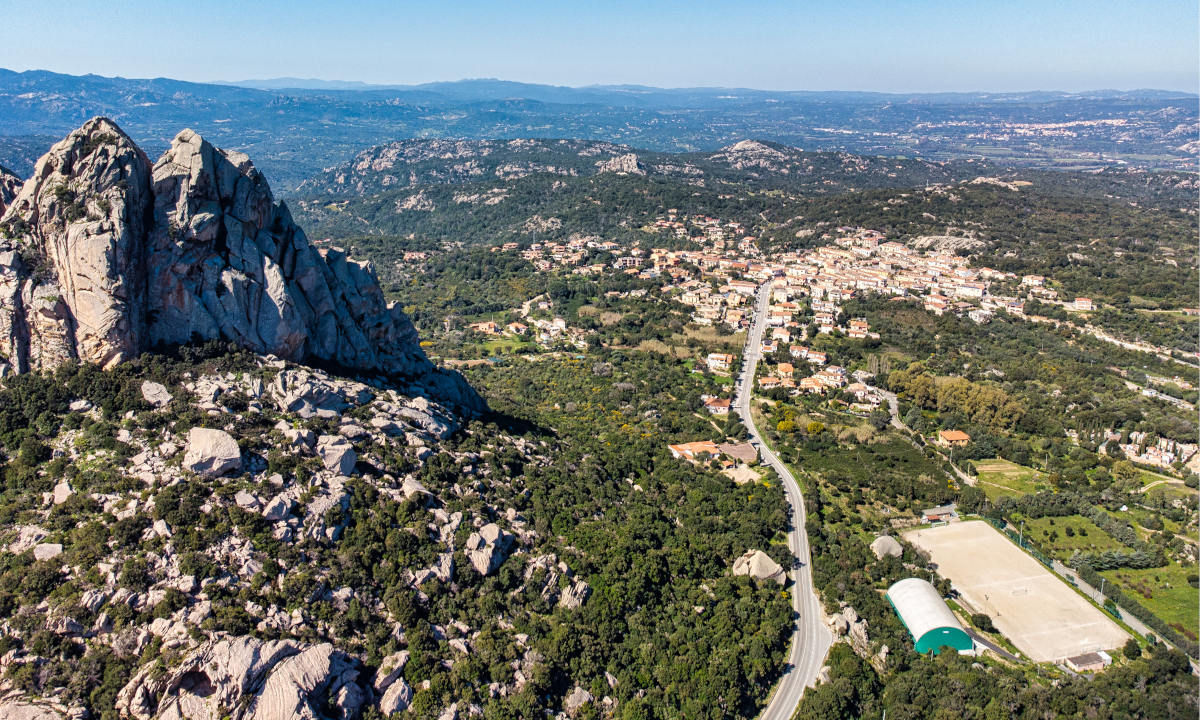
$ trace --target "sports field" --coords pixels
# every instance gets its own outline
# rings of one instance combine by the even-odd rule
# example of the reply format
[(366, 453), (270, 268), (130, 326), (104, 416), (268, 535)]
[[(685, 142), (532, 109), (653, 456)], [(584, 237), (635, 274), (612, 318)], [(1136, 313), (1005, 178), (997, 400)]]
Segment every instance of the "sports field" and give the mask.
[(937, 565), (938, 574), (948, 578), (973, 610), (991, 615), (996, 628), (1033, 661), (1052, 662), (1089, 651), (1110, 650), (1121, 646), (1129, 636), (1102, 611), (1077, 594), (1075, 590), (984, 521), (969, 521), (910, 531), (903, 535), (904, 539), (925, 551)]

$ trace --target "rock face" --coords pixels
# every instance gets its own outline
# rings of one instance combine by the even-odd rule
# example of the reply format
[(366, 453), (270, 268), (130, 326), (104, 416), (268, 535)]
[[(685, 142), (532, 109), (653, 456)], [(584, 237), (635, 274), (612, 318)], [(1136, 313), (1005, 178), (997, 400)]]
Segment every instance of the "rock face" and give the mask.
[(189, 431), (187, 449), (183, 459), (183, 466), (195, 473), (209, 477), (216, 477), (241, 468), (241, 453), (236, 440), (229, 434), (221, 430), (198, 428), (193, 428)]
[(5, 210), (15, 197), (21, 186), (22, 182), (20, 178), (5, 167), (0, 166), (0, 216), (2, 216)]
[(734, 575), (748, 575), (759, 580), (772, 580), (781, 584), (785, 583), (786, 575), (781, 566), (760, 550), (749, 550), (735, 561), (732, 571)]
[(154, 166), (138, 147), (109, 119), (95, 118), (52, 148), (0, 217), (0, 351), (19, 372), (52, 367), (72, 359), (109, 367), (156, 346), (221, 338), (256, 352), (301, 362), (314, 361), (411, 382), (415, 394), (429, 394), (471, 414), (484, 410), (483, 400), (456, 374), (435, 368), (420, 348), (414, 327), (398, 307), (385, 301), (371, 266), (353, 261), (337, 248), (317, 249), (293, 221), (286, 206), (275, 202), (266, 181), (244, 154), (219, 150), (188, 129), (181, 132)]
[(355, 717), (370, 692), (360, 683), (358, 662), (325, 644), (308, 646), (291, 640), (263, 642), (250, 636), (206, 642), (165, 674), (154, 673), (150, 665), (133, 677), (119, 692), (116, 705), (121, 714), (140, 720), (215, 720), (226, 717), (236, 720), (270, 720), (274, 718), (294, 718), (301, 720)]

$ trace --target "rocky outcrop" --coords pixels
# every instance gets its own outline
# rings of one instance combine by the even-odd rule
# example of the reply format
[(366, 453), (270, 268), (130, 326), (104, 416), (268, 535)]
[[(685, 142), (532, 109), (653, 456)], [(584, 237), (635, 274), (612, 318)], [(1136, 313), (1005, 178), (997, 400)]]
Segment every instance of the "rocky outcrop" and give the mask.
[(0, 718), (7, 720), (64, 720), (69, 717), (68, 710), (64, 708), (52, 706), (42, 701), (34, 703), (18, 697), (0, 699)]
[(370, 696), (370, 689), (359, 680), (359, 663), (327, 644), (309, 645), (290, 640), (263, 641), (248, 636), (206, 642), (165, 673), (157, 672), (151, 663), (130, 680), (119, 692), (116, 705), (119, 712), (136, 720), (214, 720), (225, 717), (235, 720), (269, 720), (275, 718), (295, 718), (301, 720), (354, 717)]
[(0, 260), (0, 275), (11, 288), (0, 296), (0, 312), (12, 315), (0, 321), (0, 351), (14, 361), (18, 370), (52, 367), (74, 358), (107, 366), (138, 355), (145, 324), (145, 243), (153, 223), (149, 163), (142, 151), (111, 121), (97, 117), (51, 148), (36, 164), (33, 176), (27, 180), (4, 214), (2, 233), (16, 239), (0, 250), (17, 254)]
[(882, 559), (885, 557), (901, 557), (903, 553), (903, 548), (895, 538), (885, 535), (881, 535), (874, 540), (869, 547), (878, 559)]
[(599, 173), (614, 173), (622, 175), (645, 175), (646, 171), (643, 165), (641, 164), (637, 155), (633, 153), (626, 153), (607, 160), (599, 161), (596, 164)]
[(421, 351), (413, 324), (396, 305), (386, 302), (371, 265), (352, 261), (340, 248), (316, 248), (293, 221), (285, 204), (275, 202), (266, 181), (244, 154), (219, 150), (188, 129), (180, 133), (153, 167), (139, 148), (111, 121), (96, 117), (44, 155), (0, 219), (0, 351), (18, 371), (49, 368), (73, 359), (110, 366), (157, 346), (215, 339), (230, 341), (255, 352), (302, 362), (317, 362), (408, 383), (413, 395), (430, 395), (471, 414), (485, 409), (482, 401), (458, 374), (436, 368)]
[(466, 556), (476, 571), (485, 576), (495, 571), (507, 556), (507, 552), (513, 541), (513, 536), (505, 532), (495, 523), (489, 523), (482, 526), (478, 532), (471, 533), (466, 543)]
[(735, 561), (732, 571), (734, 575), (747, 575), (759, 580), (772, 580), (782, 584), (786, 581), (786, 575), (782, 567), (763, 552), (759, 550), (749, 550)]

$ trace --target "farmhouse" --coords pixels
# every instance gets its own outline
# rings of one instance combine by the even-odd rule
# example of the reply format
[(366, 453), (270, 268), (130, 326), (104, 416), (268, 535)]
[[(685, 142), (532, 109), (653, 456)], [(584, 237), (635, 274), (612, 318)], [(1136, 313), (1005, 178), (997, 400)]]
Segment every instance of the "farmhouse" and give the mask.
[(942, 430), (937, 433), (936, 444), (942, 447), (962, 447), (967, 445), (970, 441), (970, 437), (967, 433), (957, 430)]
[(731, 402), (730, 398), (717, 398), (713, 397), (704, 401), (705, 410), (714, 415), (726, 415), (730, 412)]

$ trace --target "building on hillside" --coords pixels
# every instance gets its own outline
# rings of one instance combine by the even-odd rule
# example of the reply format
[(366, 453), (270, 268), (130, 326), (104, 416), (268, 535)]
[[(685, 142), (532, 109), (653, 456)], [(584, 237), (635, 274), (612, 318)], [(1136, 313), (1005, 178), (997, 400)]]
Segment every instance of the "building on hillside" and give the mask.
[(707, 357), (707, 365), (710, 370), (716, 372), (725, 372), (729, 371), (734, 360), (733, 355), (721, 353), (710, 353)]
[(922, 512), (922, 522), (929, 523), (948, 522), (959, 517), (956, 510), (956, 504), (952, 503), (951, 504), (924, 509)]
[(731, 405), (731, 399), (727, 398), (717, 398), (713, 397), (704, 401), (705, 410), (714, 415), (724, 416), (729, 413)]
[(1064, 662), (1068, 668), (1076, 672), (1096, 672), (1101, 671), (1113, 662), (1111, 656), (1107, 653), (1103, 651), (1086, 653), (1076, 656), (1066, 658)]
[(900, 620), (912, 635), (917, 652), (923, 654), (931, 653), (938, 654), (947, 648), (962, 653), (971, 653), (974, 649), (974, 643), (932, 584), (922, 578), (907, 578), (892, 585), (887, 591), (886, 596)]
[(676, 459), (695, 460), (705, 455), (716, 457), (719, 453), (719, 449), (717, 445), (710, 441), (699, 441), (675, 445), (669, 445), (668, 447), (672, 455)]
[(1094, 303), (1090, 298), (1082, 297), (1076, 297), (1071, 307), (1076, 311), (1082, 311), (1089, 312), (1094, 310)]
[(967, 433), (957, 430), (940, 430), (934, 443), (941, 447), (963, 447), (970, 443), (970, 437)]

